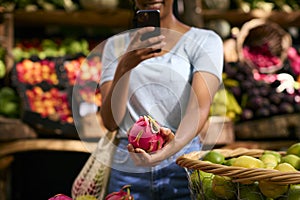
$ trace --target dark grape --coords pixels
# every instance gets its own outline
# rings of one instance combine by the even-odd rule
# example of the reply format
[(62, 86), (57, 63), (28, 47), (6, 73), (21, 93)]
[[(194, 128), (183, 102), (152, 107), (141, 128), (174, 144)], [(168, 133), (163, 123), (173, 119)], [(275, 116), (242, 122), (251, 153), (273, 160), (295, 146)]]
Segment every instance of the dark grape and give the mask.
[(273, 115), (277, 115), (279, 112), (279, 110), (277, 106), (273, 104), (270, 104), (269, 106), (270, 114)]
[(235, 78), (236, 78), (237, 81), (242, 82), (245, 80), (245, 76), (243, 75), (244, 74), (238, 73)]
[(255, 86), (250, 82), (252, 81), (245, 80), (240, 83), (242, 84), (240, 84), (242, 89), (245, 90), (249, 90), (253, 88)]
[(293, 104), (294, 102), (294, 96), (293, 95), (285, 94), (283, 100), (285, 102), (287, 102)]
[(250, 76), (248, 78), (250, 79), (254, 77), (252, 76), (253, 70), (254, 69), (248, 66), (244, 66), (243, 71), (242, 69), (242, 73), (245, 73), (243, 74)]
[(283, 95), (281, 94), (283, 93), (278, 93), (274, 92), (276, 93), (272, 93), (269, 97), (270, 100), (273, 104), (278, 105), (282, 102)]
[(279, 106), (279, 112), (282, 114), (286, 114), (295, 112), (294, 111), (294, 109), (293, 105), (287, 102), (282, 102)]
[(227, 64), (226, 66), (225, 64), (224, 70), (226, 73), (228, 78), (235, 78), (236, 75), (238, 70), (233, 66), (229, 64)]
[(248, 91), (249, 96), (253, 97), (261, 95), (260, 94), (260, 90), (259, 89), (255, 87), (256, 88), (252, 88), (252, 89)]
[(246, 106), (251, 109), (255, 110), (260, 108), (264, 105), (264, 101), (265, 101), (263, 97), (259, 96), (255, 96), (257, 97), (251, 97), (247, 103), (247, 105)]
[(269, 117), (270, 115), (270, 110), (269, 109), (264, 107), (265, 108), (259, 108), (257, 111), (256, 109), (255, 116), (260, 117)]
[(270, 102), (268, 98), (262, 98), (262, 106), (266, 107), (270, 106)]
[(239, 99), (241, 96), (241, 90), (239, 86), (234, 86), (236, 87), (231, 87), (230, 90), (237, 99)]
[(244, 120), (248, 120), (252, 119), (254, 115), (252, 110), (250, 109), (244, 109), (242, 112), (241, 119)]
[(264, 97), (270, 96), (269, 95), (271, 92), (271, 88), (270, 87), (266, 85), (264, 88), (264, 86), (259, 88), (260, 92), (260, 95)]

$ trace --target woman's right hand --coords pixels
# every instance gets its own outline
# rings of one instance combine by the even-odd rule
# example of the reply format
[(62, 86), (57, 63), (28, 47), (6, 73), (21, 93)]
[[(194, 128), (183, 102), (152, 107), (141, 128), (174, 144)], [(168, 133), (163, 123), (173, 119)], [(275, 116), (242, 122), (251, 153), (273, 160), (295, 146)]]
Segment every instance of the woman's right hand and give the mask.
[(147, 39), (142, 41), (141, 39), (142, 35), (148, 32), (154, 31), (154, 27), (146, 27), (135, 30), (132, 35), (130, 43), (127, 49), (125, 54), (121, 57), (120, 62), (122, 68), (126, 68), (125, 72), (126, 71), (128, 71), (135, 67), (141, 62), (145, 60), (162, 54), (154, 51), (156, 50), (161, 49), (165, 46), (166, 43), (164, 42), (165, 36), (161, 35)]

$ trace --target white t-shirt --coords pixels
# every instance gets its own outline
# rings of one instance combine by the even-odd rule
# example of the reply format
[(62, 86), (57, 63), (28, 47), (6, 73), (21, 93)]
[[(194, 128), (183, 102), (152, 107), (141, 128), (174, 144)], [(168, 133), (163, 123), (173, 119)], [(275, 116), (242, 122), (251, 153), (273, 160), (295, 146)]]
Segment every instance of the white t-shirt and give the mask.
[[(223, 59), (223, 46), (221, 38), (215, 32), (208, 30), (192, 27), (189, 31), (182, 35), (182, 36), (173, 48), (167, 53), (161, 56), (145, 60), (132, 70), (130, 75), (129, 94), (127, 105), (127, 112), (123, 122), (119, 127), (119, 133), (126, 137), (126, 132), (139, 117), (143, 115), (149, 115), (158, 121), (161, 125), (169, 128), (175, 132), (184, 114), (186, 108), (191, 87), (192, 76), (195, 71), (202, 71), (211, 73), (217, 77), (222, 83)], [(116, 69), (119, 55), (115, 55), (124, 52), (129, 43), (129, 33), (125, 33), (109, 38), (104, 48), (102, 59), (103, 66), (100, 85), (107, 81), (112, 80)], [(117, 51), (114, 49), (116, 45), (121, 48)], [(123, 47), (120, 47), (120, 40), (121, 42)]]

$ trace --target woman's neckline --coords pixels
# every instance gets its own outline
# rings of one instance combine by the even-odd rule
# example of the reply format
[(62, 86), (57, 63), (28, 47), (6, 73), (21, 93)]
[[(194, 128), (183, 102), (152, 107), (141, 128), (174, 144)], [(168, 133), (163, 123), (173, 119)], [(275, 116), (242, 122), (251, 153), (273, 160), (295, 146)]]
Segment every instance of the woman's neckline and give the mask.
[(161, 53), (162, 54), (156, 57), (160, 58), (158, 57), (165, 57), (163, 56), (173, 53), (171, 52), (175, 52), (178, 47), (178, 46), (182, 41), (183, 40), (188, 36), (186, 35), (190, 35), (188, 34), (193, 31), (191, 30), (195, 28), (191, 27), (185, 32), (183, 33), (177, 32), (181, 34), (181, 35), (177, 40), (175, 44), (169, 48), (166, 49), (165, 52)]

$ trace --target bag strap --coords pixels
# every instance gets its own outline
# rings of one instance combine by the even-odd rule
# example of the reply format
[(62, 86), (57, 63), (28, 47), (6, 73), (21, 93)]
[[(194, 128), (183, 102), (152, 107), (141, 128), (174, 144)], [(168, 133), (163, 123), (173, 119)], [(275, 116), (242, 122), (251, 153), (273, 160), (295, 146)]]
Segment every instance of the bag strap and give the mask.
[[(109, 131), (100, 139), (104, 142), (105, 146), (106, 149), (104, 149), (102, 150), (105, 151), (107, 150), (108, 155), (109, 154), (106, 158), (107, 159), (102, 162), (105, 163), (107, 167), (104, 168), (103, 177), (102, 184), (103, 182), (102, 188), (100, 191), (100, 193), (98, 199), (100, 200), (104, 199), (107, 193), (108, 189), (108, 184), (110, 176), (111, 167), (110, 166), (112, 162), (113, 156), (112, 154), (114, 153), (115, 145), (117, 144), (117, 140), (116, 135), (117, 131), (112, 131), (114, 132)], [(100, 144), (101, 140), (99, 143)], [(103, 159), (103, 157), (101, 158)]]

